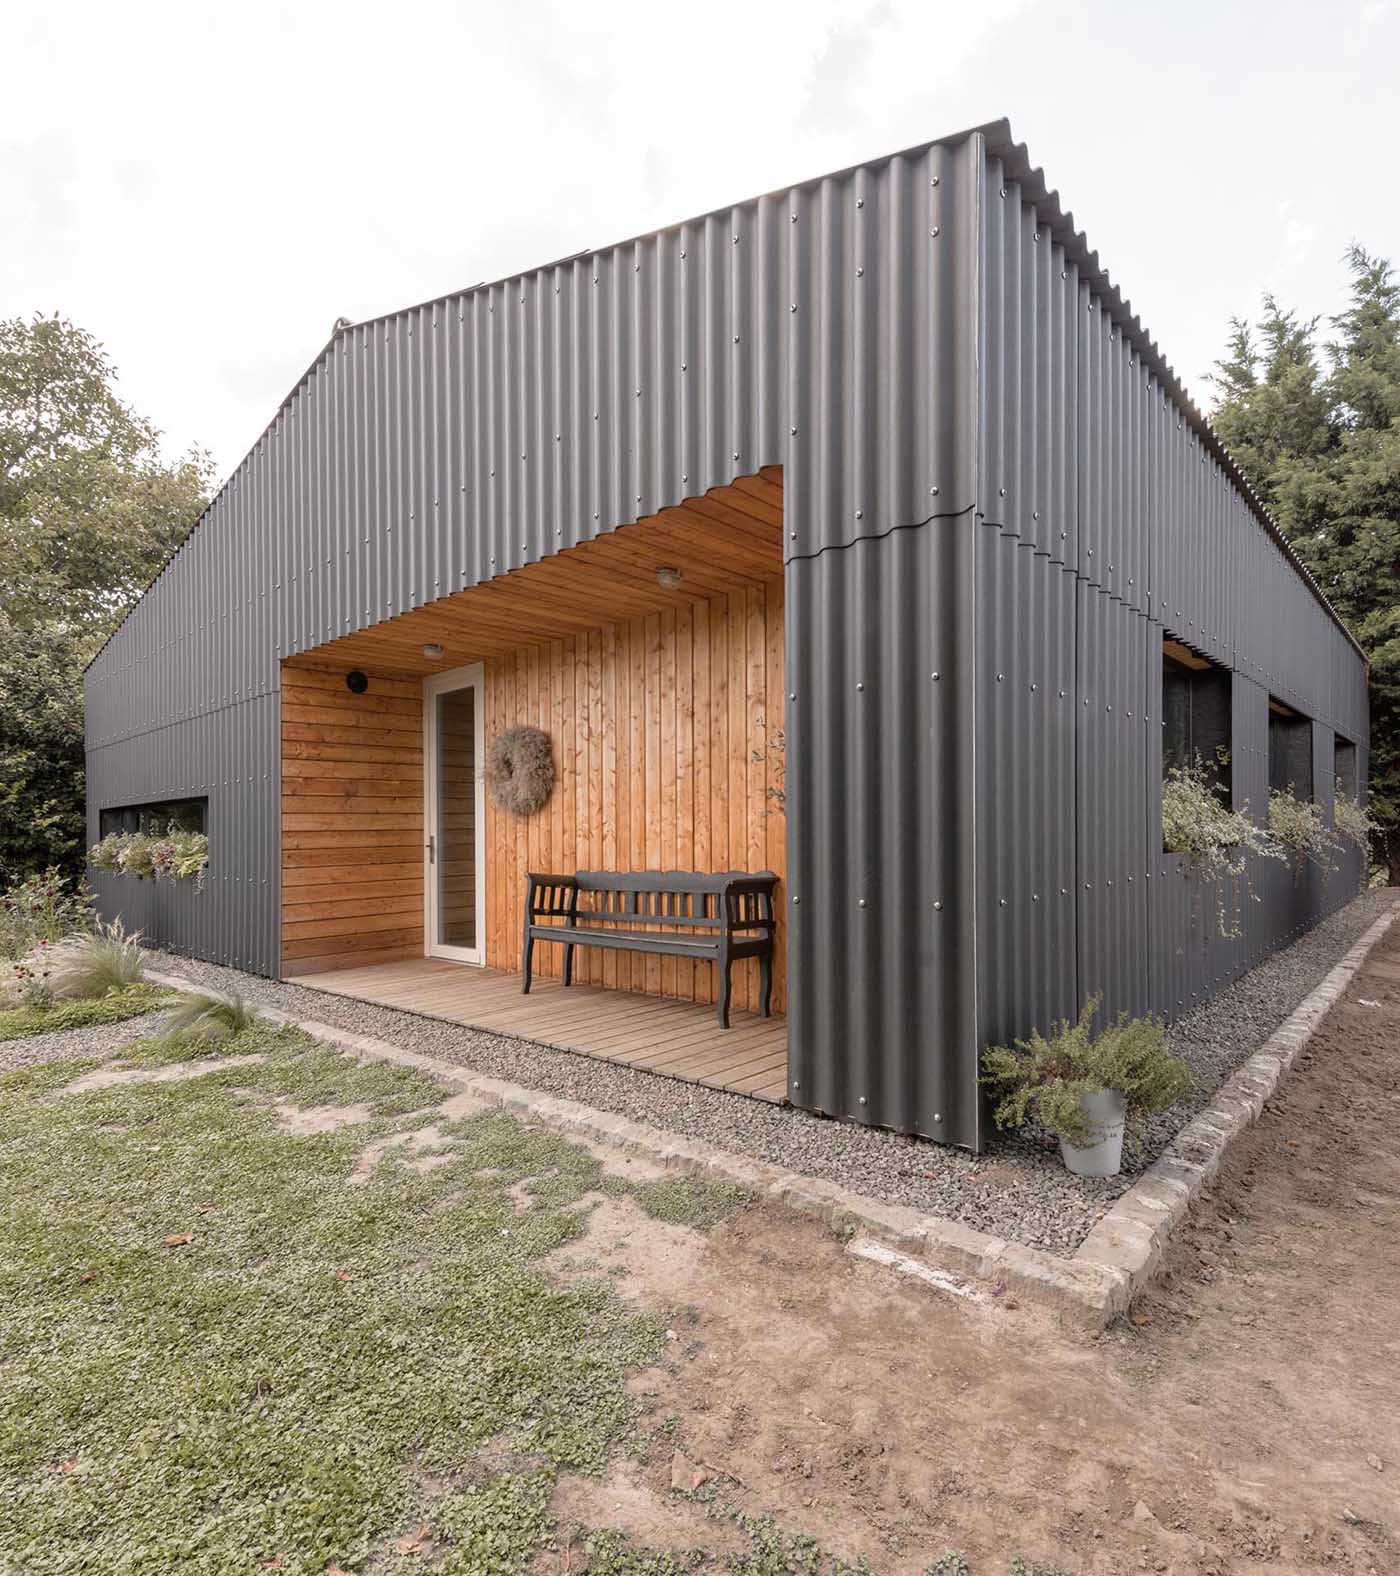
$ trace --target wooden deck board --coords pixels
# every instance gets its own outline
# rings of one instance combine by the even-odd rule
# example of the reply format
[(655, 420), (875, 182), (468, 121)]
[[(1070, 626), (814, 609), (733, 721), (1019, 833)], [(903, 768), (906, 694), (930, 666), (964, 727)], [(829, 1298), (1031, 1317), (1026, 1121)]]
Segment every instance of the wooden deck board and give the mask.
[(786, 1093), (787, 1024), (781, 1016), (765, 1020), (750, 1012), (733, 1011), (730, 1031), (720, 1030), (711, 1005), (579, 984), (565, 990), (556, 979), (537, 978), (528, 997), (521, 993), (519, 975), (437, 959), (423, 958), (288, 977), (300, 986), (462, 1024), (780, 1104)]

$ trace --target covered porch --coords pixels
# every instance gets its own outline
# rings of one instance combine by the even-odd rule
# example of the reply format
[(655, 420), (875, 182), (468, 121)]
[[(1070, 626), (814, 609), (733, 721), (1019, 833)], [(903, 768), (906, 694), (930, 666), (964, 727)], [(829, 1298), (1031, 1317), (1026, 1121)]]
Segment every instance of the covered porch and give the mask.
[(749, 1011), (735, 1012), (729, 1031), (720, 1031), (710, 1007), (659, 996), (576, 983), (565, 990), (557, 979), (537, 979), (528, 996), (521, 994), (519, 974), (425, 957), (393, 963), (298, 976), (296, 984), (611, 1061), (759, 1099), (781, 1103), (786, 1091), (787, 1024), (782, 1015), (764, 1019)]
[[(282, 668), (282, 976), (298, 983), (761, 1098), (780, 1100), (786, 1088), (785, 787), (782, 471), (775, 467), (286, 660)], [(716, 970), (709, 961), (590, 947), (577, 950), (572, 987), (559, 986), (559, 947), (536, 949), (533, 992), (520, 993), (521, 934), (527, 871), (773, 871), (778, 877), (772, 1019), (760, 1019), (758, 962), (735, 963), (732, 1028), (715, 1024)], [(494, 737), (523, 723), (548, 735), (557, 777), (547, 803), (524, 819), (504, 811), (484, 787), (484, 757)]]

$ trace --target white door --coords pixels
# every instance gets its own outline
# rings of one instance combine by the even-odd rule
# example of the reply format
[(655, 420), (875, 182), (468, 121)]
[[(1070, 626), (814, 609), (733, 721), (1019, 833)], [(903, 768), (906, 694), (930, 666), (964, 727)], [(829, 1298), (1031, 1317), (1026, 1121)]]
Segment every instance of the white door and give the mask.
[(485, 856), (483, 669), (479, 663), (424, 679), (425, 889), (425, 954), (475, 964), (485, 963)]

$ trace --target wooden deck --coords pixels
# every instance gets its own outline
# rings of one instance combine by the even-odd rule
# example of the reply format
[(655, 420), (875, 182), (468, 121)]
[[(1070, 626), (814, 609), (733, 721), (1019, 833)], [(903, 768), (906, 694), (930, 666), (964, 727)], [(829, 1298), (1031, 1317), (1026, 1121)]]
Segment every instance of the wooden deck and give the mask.
[(747, 1012), (732, 1012), (729, 1031), (719, 1029), (712, 1006), (577, 984), (565, 990), (556, 979), (537, 979), (528, 997), (521, 993), (519, 975), (429, 957), (358, 968), (288, 977), (301, 986), (458, 1023), (768, 1101), (782, 1102), (786, 1089), (787, 1024), (782, 1016), (766, 1020)]

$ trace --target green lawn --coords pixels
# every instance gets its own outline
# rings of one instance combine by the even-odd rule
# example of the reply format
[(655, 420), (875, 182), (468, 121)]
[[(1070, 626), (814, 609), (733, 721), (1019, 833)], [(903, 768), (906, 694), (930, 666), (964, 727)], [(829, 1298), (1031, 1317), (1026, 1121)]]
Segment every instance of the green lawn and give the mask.
[[(598, 1163), (581, 1149), (492, 1113), (456, 1124), (449, 1163), (420, 1175), (388, 1159), (363, 1187), (347, 1181), (366, 1139), (416, 1124), (444, 1091), (412, 1071), (355, 1063), (292, 1032), (257, 1028), (223, 1049), (268, 1054), (262, 1066), (216, 1069), (198, 1079), (46, 1099), (76, 1069), (50, 1065), (0, 1079), (0, 1570), (59, 1572), (254, 1571), (273, 1559), (287, 1572), (359, 1571), (373, 1553), (389, 1555), (385, 1568), (423, 1569), (422, 1557), (395, 1555), (392, 1544), (429, 1520), (441, 1572), (512, 1572), (554, 1535), (547, 1504), (557, 1469), (598, 1469), (632, 1418), (624, 1375), (660, 1350), (658, 1321), (625, 1310), (606, 1284), (558, 1287), (533, 1262), (581, 1230), (568, 1204), (600, 1183)], [(269, 1103), (280, 1097), (302, 1105), (366, 1103), (373, 1120), (335, 1133), (286, 1137)], [(512, 1182), (536, 1176), (524, 1211), (508, 1197)], [(484, 1470), (474, 1458), (490, 1442), (498, 1470)]]
[(137, 984), (98, 998), (60, 1001), (44, 1005), (24, 1006), (0, 1010), (0, 1042), (51, 1032), (95, 1025), (115, 1024), (147, 1013), (176, 998), (169, 992), (146, 984)]

